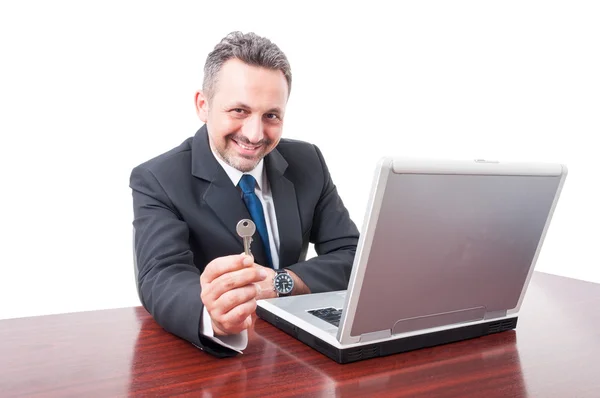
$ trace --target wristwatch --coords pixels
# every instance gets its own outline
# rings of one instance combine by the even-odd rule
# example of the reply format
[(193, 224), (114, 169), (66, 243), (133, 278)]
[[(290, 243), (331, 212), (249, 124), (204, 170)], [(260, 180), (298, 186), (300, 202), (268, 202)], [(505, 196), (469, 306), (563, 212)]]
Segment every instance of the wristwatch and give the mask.
[(289, 274), (286, 269), (277, 270), (273, 280), (273, 284), (274, 290), (277, 294), (278, 297), (290, 296), (294, 286), (294, 282), (292, 278)]

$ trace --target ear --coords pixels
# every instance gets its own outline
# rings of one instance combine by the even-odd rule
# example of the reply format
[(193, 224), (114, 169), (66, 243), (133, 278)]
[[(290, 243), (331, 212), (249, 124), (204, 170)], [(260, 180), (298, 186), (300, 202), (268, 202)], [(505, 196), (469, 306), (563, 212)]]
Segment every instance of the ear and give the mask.
[(196, 110), (197, 114), (201, 121), (205, 123), (207, 122), (208, 114), (208, 100), (205, 96), (203, 92), (200, 90), (196, 92), (195, 97), (195, 102)]

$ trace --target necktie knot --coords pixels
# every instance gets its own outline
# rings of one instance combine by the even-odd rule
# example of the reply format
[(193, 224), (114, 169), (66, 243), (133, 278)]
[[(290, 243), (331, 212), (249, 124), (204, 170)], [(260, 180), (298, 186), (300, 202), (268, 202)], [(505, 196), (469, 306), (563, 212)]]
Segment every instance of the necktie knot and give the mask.
[(239, 185), (242, 190), (244, 194), (253, 194), (255, 190), (256, 182), (255, 178), (251, 175), (247, 174), (244, 174), (241, 179), (239, 183)]

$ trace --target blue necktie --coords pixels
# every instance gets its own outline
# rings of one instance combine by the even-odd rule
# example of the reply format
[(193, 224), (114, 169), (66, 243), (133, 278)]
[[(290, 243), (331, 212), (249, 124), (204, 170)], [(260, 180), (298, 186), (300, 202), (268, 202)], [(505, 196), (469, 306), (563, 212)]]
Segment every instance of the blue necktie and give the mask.
[(243, 199), (259, 234), (264, 246), (269, 268), (273, 268), (268, 233), (265, 220), (262, 204), (255, 193), (256, 180), (252, 175), (244, 174), (240, 180), (239, 185), (243, 193)]

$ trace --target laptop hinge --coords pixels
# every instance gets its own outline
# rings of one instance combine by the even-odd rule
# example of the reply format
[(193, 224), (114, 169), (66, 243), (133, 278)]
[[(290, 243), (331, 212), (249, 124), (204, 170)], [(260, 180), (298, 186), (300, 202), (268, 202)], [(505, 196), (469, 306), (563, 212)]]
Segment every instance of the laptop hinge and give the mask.
[(389, 338), (391, 337), (391, 331), (392, 330), (389, 329), (385, 330), (374, 332), (369, 333), (361, 334), (359, 341), (360, 342), (362, 343), (372, 341)]

